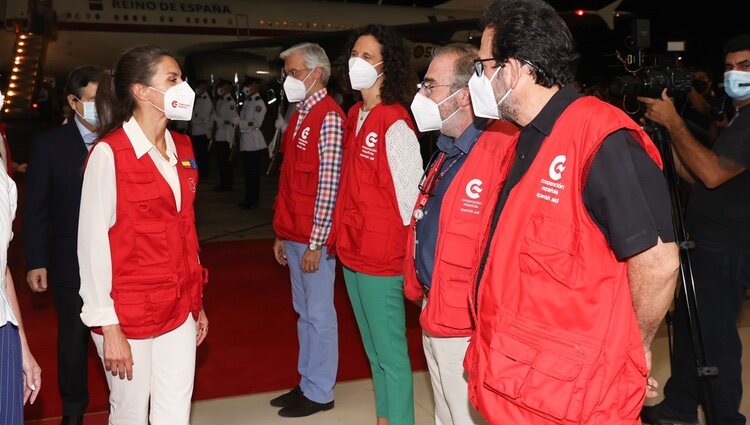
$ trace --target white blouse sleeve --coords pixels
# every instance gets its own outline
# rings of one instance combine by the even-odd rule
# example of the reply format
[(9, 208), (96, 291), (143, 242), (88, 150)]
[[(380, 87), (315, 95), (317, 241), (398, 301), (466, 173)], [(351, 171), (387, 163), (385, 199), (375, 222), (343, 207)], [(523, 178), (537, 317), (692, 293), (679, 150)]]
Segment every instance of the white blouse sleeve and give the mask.
[(111, 256), (108, 231), (116, 222), (116, 181), (113, 151), (107, 143), (97, 143), (92, 150), (84, 174), (81, 197), (77, 249), (81, 282), (80, 294), (83, 301), (81, 317), (84, 324), (91, 327), (110, 325), (119, 323), (114, 307), (114, 302), (110, 294), (112, 286), (112, 273)]
[(423, 164), (418, 141), (413, 131), (404, 120), (398, 120), (390, 126), (386, 133), (386, 154), (393, 182), (400, 213), (404, 226), (408, 226), (410, 222), (416, 200), (419, 194), (418, 185), (423, 173)]

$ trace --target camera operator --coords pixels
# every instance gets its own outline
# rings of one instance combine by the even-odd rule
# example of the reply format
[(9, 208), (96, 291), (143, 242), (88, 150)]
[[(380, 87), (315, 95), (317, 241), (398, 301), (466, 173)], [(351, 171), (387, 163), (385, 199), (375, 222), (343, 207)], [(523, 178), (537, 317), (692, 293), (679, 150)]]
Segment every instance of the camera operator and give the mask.
[[(698, 68), (692, 72), (691, 84), (692, 86), (687, 95), (687, 100), (681, 114), (684, 120), (692, 122), (703, 131), (707, 133), (716, 117), (714, 115), (717, 99), (712, 87), (712, 80), (706, 69)], [(714, 141), (710, 139), (709, 144)]]
[[(744, 292), (750, 285), (750, 173), (745, 171), (750, 165), (750, 33), (732, 38), (725, 46), (725, 91), (734, 101), (737, 113), (711, 149), (702, 146), (690, 132), (664, 90), (661, 99), (638, 98), (647, 108), (645, 117), (665, 127), (671, 137), (678, 173), (684, 178), (694, 183), (690, 202), (687, 208), (687, 226), (697, 245), (690, 255), (696, 295), (701, 307), (701, 327), (707, 364), (718, 366), (720, 375), (711, 382), (717, 418), (722, 425), (745, 424), (745, 418), (739, 411), (742, 392), (741, 369), (742, 348), (736, 324), (744, 299)], [(671, 367), (671, 377), (664, 388), (665, 400), (656, 406), (643, 408), (641, 417), (646, 424), (672, 423), (678, 421), (697, 424), (697, 407), (700, 403), (686, 306), (681, 298), (676, 305), (674, 324), (674, 354)]]

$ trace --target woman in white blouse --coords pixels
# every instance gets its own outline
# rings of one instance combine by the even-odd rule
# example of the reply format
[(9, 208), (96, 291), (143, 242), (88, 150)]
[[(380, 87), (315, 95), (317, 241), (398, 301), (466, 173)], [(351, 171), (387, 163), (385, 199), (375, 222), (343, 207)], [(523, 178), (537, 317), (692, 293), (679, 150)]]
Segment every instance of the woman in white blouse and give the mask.
[(363, 99), (349, 110), (344, 129), (344, 157), (334, 220), (336, 253), (344, 267), (344, 275), (348, 292), (371, 367), (375, 392), (377, 425), (414, 425), (412, 372), (407, 349), (403, 292), (403, 268), (408, 225), (419, 191), (418, 186), (423, 170), (419, 147), (410, 116), (404, 106), (413, 97), (416, 77), (411, 71), (401, 38), (389, 28), (379, 25), (370, 25), (354, 33), (345, 51), (349, 64), (348, 79), (352, 89), (359, 91)]
[(170, 53), (158, 47), (146, 46), (131, 49), (119, 59), (113, 75), (106, 73), (99, 83), (96, 102), (101, 137), (92, 150), (84, 173), (78, 238), (83, 322), (92, 328), (92, 336), (105, 369), (110, 392), (110, 424), (188, 424), (193, 385), (196, 349), (207, 335), (208, 324), (202, 303), (202, 290), (207, 274), (199, 262), (193, 206), (198, 179), (197, 167), (189, 138), (184, 135), (167, 131), (168, 120), (190, 120), (195, 92), (182, 80), (179, 65)]
[(14, 182), (3, 169), (0, 173), (0, 264), (6, 265), (4, 273), (0, 273), (0, 424), (9, 425), (23, 425), (23, 405), (29, 400), (33, 404), (41, 387), (41, 370), (29, 349), (25, 335), (19, 307), (10, 270), (7, 266), (7, 251), (12, 235), (12, 222), (15, 216), (17, 204), (17, 190)]

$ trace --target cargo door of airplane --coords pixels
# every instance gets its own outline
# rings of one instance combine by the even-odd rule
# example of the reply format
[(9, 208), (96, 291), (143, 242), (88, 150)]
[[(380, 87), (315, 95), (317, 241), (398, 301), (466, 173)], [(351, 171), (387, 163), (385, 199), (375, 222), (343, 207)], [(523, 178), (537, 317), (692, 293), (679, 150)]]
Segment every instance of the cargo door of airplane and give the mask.
[(247, 14), (237, 14), (235, 19), (236, 25), (236, 30), (237, 38), (242, 39), (247, 39), (250, 37), (250, 33), (249, 20)]

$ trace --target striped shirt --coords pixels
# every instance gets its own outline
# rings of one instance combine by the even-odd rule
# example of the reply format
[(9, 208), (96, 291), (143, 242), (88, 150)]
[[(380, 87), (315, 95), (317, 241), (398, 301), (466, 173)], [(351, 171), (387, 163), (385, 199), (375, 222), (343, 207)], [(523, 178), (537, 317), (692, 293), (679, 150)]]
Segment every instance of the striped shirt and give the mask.
[[(321, 128), (318, 149), (320, 163), (318, 187), (314, 212), (313, 227), (309, 242), (321, 248), (327, 241), (331, 230), (333, 214), (338, 190), (341, 168), (343, 132), (343, 117), (333, 110), (326, 114)], [(296, 134), (305, 118), (312, 108), (327, 95), (327, 89), (323, 89), (309, 96), (305, 101), (297, 103), (297, 110), (299, 114), (294, 132)]]

